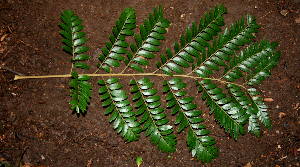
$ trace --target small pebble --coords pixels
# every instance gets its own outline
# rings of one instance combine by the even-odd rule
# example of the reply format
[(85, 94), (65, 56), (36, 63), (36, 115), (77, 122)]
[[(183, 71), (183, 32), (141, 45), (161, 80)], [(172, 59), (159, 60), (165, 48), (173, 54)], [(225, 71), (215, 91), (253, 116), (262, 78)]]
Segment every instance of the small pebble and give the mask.
[(284, 123), (285, 124), (281, 124), (286, 128), (290, 127), (290, 124)]

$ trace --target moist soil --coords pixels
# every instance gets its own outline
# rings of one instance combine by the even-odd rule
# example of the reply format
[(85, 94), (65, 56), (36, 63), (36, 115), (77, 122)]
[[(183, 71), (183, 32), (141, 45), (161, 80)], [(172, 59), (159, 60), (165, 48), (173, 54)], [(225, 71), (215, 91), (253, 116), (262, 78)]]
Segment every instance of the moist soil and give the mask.
[[(299, 166), (300, 162), (300, 110), (299, 99), (300, 83), (299, 66), (300, 51), (299, 47), (300, 27), (300, 4), (299, 0), (276, 1), (272, 0), (260, 1), (256, 0), (234, 1), (223, 1), (219, 0), (209, 1), (190, 0), (150, 1), (126, 1), (122, 0), (110, 1), (103, 0), (95, 1), (86, 0), (68, 1), (53, 0), (49, 1), (35, 0), (1, 0), (0, 5), (0, 59), (1, 63), (0, 78), (1, 95), (0, 114), (0, 156), (2, 163), (6, 162), (20, 166), (24, 163), (30, 166), (70, 167), (97, 166), (137, 166), (135, 161), (136, 157), (142, 157), (144, 163), (140, 166), (248, 166)], [(164, 10), (164, 16), (172, 23), (160, 47), (160, 52), (156, 54), (164, 53), (166, 47), (172, 48), (175, 41), (179, 42), (181, 34), (185, 34), (185, 29), (194, 21), (198, 24), (201, 17), (217, 4), (223, 3), (229, 12), (223, 15), (226, 23), (223, 29), (249, 13), (257, 18), (257, 22), (261, 27), (255, 35), (258, 42), (267, 38), (270, 42), (278, 41), (277, 50), (281, 50), (281, 55), (278, 65), (272, 71), (272, 75), (259, 85), (254, 86), (265, 100), (272, 125), (271, 131), (261, 124), (261, 139), (250, 133), (240, 135), (237, 141), (227, 133), (220, 126), (214, 119), (202, 98), (202, 94), (197, 92), (197, 88), (191, 80), (184, 80), (189, 85), (186, 89), (188, 95), (196, 97), (195, 102), (203, 113), (204, 123), (211, 132), (211, 136), (215, 137), (216, 145), (219, 151), (218, 157), (209, 164), (205, 164), (193, 157), (187, 146), (186, 141), (187, 129), (177, 135), (177, 150), (173, 153), (163, 153), (149, 141), (149, 137), (145, 137), (145, 132), (142, 132), (139, 141), (127, 143), (114, 129), (104, 111), (98, 92), (97, 77), (93, 77), (90, 81), (93, 87), (91, 101), (86, 113), (78, 115), (70, 109), (69, 83), (71, 78), (53, 78), (14, 80), (15, 75), (50, 75), (69, 74), (71, 69), (70, 56), (62, 50), (62, 37), (59, 32), (60, 15), (63, 10), (72, 10), (83, 19), (84, 30), (89, 41), (84, 45), (91, 49), (86, 53), (92, 57), (86, 62), (92, 68), (84, 73), (92, 73), (97, 69), (98, 57), (101, 49), (109, 39), (109, 35), (121, 11), (128, 7), (134, 7), (137, 17), (137, 25), (143, 24), (144, 20), (153, 9), (161, 4)], [(160, 77), (150, 77), (158, 92), (162, 92), (162, 82)], [(130, 91), (129, 81), (131, 77), (119, 78), (124, 90)], [(155, 59), (144, 71), (149, 72), (155, 70)], [(174, 123), (176, 116), (171, 116), (171, 109), (164, 110), (171, 118), (170, 122)], [(166, 95), (162, 95), (162, 106), (166, 106), (164, 99)], [(176, 132), (179, 126), (173, 126)], [(129, 99), (134, 95), (128, 93)], [(133, 73), (128, 69), (125, 73)], [(123, 63), (120, 68), (124, 67)]]

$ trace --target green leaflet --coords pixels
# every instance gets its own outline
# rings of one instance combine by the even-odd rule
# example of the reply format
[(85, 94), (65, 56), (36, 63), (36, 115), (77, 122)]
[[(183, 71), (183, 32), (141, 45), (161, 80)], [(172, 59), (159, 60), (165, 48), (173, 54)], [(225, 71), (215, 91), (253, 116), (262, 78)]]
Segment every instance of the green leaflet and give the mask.
[(90, 67), (84, 63), (77, 63), (73, 65), (75, 66), (74, 67), (85, 69), (90, 69)]
[(86, 60), (90, 58), (90, 56), (81, 54), (78, 55), (77, 54), (74, 60), (77, 61), (82, 60)]

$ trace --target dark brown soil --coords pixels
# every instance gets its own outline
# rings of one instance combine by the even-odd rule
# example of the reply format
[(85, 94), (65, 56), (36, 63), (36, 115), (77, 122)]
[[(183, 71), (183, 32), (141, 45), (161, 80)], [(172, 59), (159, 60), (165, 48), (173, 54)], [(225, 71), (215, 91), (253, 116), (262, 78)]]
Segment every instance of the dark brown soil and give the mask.
[[(135, 157), (142, 157), (144, 162), (141, 166), (283, 166), (300, 166), (300, 109), (299, 101), (300, 83), (300, 44), (300, 0), (277, 1), (273, 0), (262, 1), (258, 0), (227, 0), (201, 1), (197, 0), (143, 1), (139, 0), (129, 1), (120, 0), (114, 1), (104, 0), (94, 1), (88, 0), (66, 1), (53, 0), (49, 1), (37, 0), (0, 0), (0, 62), (1, 67), (0, 74), (1, 99), (0, 110), (0, 157), (16, 164), (21, 157), (25, 163), (33, 165), (42, 165), (54, 167), (64, 166), (68, 167), (98, 166), (136, 166)], [(71, 66), (70, 56), (62, 50), (59, 22), (61, 12), (66, 9), (72, 10), (84, 20), (85, 31), (89, 40), (85, 45), (90, 47), (88, 54), (93, 57), (87, 63), (92, 67), (90, 73), (95, 71), (96, 66), (98, 49), (104, 46), (112, 27), (122, 10), (126, 7), (133, 7), (136, 11), (138, 25), (142, 23), (154, 7), (158, 7), (160, 2), (164, 9), (164, 16), (172, 22), (161, 48), (162, 52), (167, 47), (172, 47), (174, 42), (179, 40), (179, 35), (185, 33), (185, 29), (193, 21), (199, 24), (199, 19), (216, 4), (224, 3), (229, 12), (224, 15), (226, 27), (248, 13), (256, 16), (257, 22), (261, 27), (256, 36), (257, 42), (266, 39), (279, 42), (278, 50), (282, 52), (278, 66), (272, 70), (272, 76), (256, 87), (261, 93), (264, 98), (272, 98), (274, 102), (265, 102), (269, 107), (269, 115), (272, 122), (271, 131), (261, 125), (262, 134), (260, 139), (249, 133), (239, 137), (237, 142), (220, 128), (219, 124), (211, 117), (205, 103), (201, 99), (201, 94), (195, 94), (192, 85), (188, 94), (197, 97), (197, 103), (203, 112), (204, 123), (216, 140), (216, 146), (219, 150), (218, 157), (210, 163), (206, 165), (192, 157), (185, 140), (187, 131), (178, 134), (177, 152), (171, 154), (163, 153), (148, 140), (143, 131), (138, 142), (125, 143), (121, 135), (116, 133), (109, 121), (109, 117), (105, 116), (98, 93), (97, 78), (91, 78), (93, 88), (91, 101), (86, 116), (74, 114), (70, 109), (69, 78), (13, 80), (16, 72), (26, 75), (46, 75), (69, 74)], [(128, 84), (130, 77), (122, 79), (123, 88), (129, 90)], [(161, 78), (150, 78), (154, 83), (161, 83)], [(148, 72), (155, 66), (150, 66)]]

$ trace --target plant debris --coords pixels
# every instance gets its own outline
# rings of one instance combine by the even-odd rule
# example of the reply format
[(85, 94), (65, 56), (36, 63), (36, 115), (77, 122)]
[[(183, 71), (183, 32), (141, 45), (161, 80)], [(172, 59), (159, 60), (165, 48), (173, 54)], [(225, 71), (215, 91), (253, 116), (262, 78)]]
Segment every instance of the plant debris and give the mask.
[(281, 16), (282, 15), (285, 16), (290, 12), (287, 10), (284, 10), (280, 11)]
[(285, 115), (286, 117), (286, 113), (280, 112), (279, 115), (279, 119), (282, 119)]

